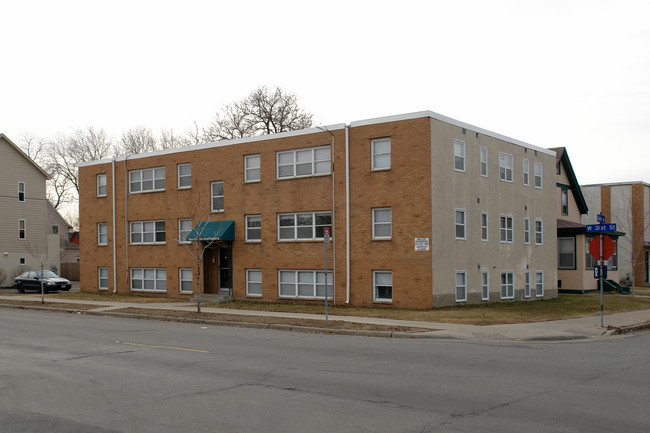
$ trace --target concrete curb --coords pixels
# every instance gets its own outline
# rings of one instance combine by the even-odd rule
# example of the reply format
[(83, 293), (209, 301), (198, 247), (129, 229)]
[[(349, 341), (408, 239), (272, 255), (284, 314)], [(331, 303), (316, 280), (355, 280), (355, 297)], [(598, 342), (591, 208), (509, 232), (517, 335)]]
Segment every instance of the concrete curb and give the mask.
[(650, 329), (650, 322), (643, 322), (645, 323), (638, 324), (619, 327), (613, 327), (606, 332), (605, 335), (622, 335), (634, 332), (643, 330)]

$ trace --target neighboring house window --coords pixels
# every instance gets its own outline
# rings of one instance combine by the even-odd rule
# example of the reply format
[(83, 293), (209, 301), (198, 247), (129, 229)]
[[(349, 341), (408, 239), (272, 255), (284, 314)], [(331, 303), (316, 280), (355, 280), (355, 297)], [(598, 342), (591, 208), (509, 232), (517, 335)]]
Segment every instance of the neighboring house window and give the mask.
[(531, 294), (530, 277), (530, 273), (529, 271), (525, 271), (524, 276), (524, 297), (526, 298), (530, 298)]
[(378, 302), (392, 302), (392, 271), (373, 271), (373, 301)]
[(300, 149), (281, 152), (277, 152), (277, 179), (311, 176), (322, 174), (330, 174), (331, 168), (330, 146), (323, 146), (314, 148)]
[(488, 214), (482, 211), (481, 216), (481, 240), (484, 241), (488, 241)]
[(576, 269), (575, 260), (575, 242), (574, 238), (570, 237), (565, 237), (561, 238), (558, 238), (558, 269)]
[(461, 209), (455, 209), (455, 239), (466, 239), (466, 217), (465, 210)]
[(98, 223), (98, 245), (103, 246), (107, 245), (107, 223)]
[(97, 196), (100, 197), (105, 197), (107, 194), (107, 175), (105, 174), (99, 174), (96, 179), (97, 183)]
[(52, 224), (51, 229), (52, 234), (59, 234), (59, 226), (57, 225), (53, 225)]
[(525, 217), (523, 222), (524, 224), (524, 244), (530, 244), (530, 219), (527, 217)]
[(279, 270), (279, 296), (282, 297), (325, 299), (326, 292), (331, 299), (332, 291), (332, 273), (328, 271), (326, 279), (324, 271), (320, 270), (301, 270), (297, 271), (291, 270)]
[(246, 269), (246, 296), (262, 296), (262, 271), (259, 269)]
[(260, 181), (261, 177), (261, 163), (259, 154), (252, 155), (247, 155), (244, 157), (245, 173), (245, 182), (251, 182)]
[(104, 267), (100, 267), (99, 269), (98, 267), (98, 288), (101, 290), (107, 290), (108, 288), (108, 268)]
[(542, 245), (543, 243), (543, 221), (541, 220), (536, 219), (535, 222), (535, 244), (538, 245)]
[(537, 271), (536, 274), (536, 296), (539, 297), (543, 297), (544, 295), (544, 278), (543, 271)]
[(482, 146), (480, 148), (480, 175), (484, 177), (488, 177), (488, 155), (487, 148)]
[(178, 164), (178, 189), (184, 189), (191, 188), (191, 163), (185, 163), (183, 164)]
[(224, 184), (222, 180), (217, 182), (211, 182), (211, 212), (220, 212), (224, 211)]
[(561, 168), (561, 161), (558, 161), (556, 165), (556, 174), (560, 175), (562, 173)]
[(26, 261), (25, 257), (19, 257), (19, 265), (23, 266), (26, 265)]
[(501, 299), (514, 299), (514, 272), (510, 271), (501, 272), (501, 284), (500, 288), (501, 292)]
[(529, 171), (530, 173), (529, 160), (527, 159), (523, 159), (523, 183), (525, 186), (529, 186)]
[(534, 186), (537, 188), (542, 188), (542, 163), (540, 162), (535, 162), (534, 165)]
[(157, 191), (165, 191), (165, 167), (159, 167), (153, 168), (129, 171), (129, 184), (130, 192), (133, 193)]
[(503, 243), (513, 243), (513, 217), (511, 216), (502, 215), (500, 218), (500, 241)]
[(179, 291), (183, 293), (193, 293), (193, 273), (191, 268), (179, 268)]
[(191, 219), (178, 219), (178, 231), (179, 235), (178, 240), (179, 243), (191, 243), (187, 239), (193, 228)]
[(246, 226), (246, 241), (251, 242), (261, 242), (261, 215), (247, 215), (245, 220)]
[(382, 138), (380, 139), (373, 139), (371, 142), (371, 170), (389, 169), (391, 165), (391, 138)]
[(456, 302), (462, 302), (467, 300), (467, 276), (466, 271), (457, 271), (455, 275), (455, 298)]
[(23, 182), (18, 182), (18, 201), (20, 202), (24, 202), (25, 200), (25, 183)]
[(483, 271), (481, 274), (481, 288), (482, 300), (489, 300), (489, 271)]
[(454, 140), (454, 170), (459, 171), (465, 172), (465, 142), (461, 140)]
[(509, 154), (503, 153), (499, 153), (499, 179), (508, 182), (512, 182), (513, 178), (513, 156)]
[(19, 219), (19, 229), (18, 236), (20, 240), (22, 240), (26, 239), (26, 220), (22, 219)]
[(278, 214), (278, 240), (310, 240), (323, 239), (323, 227), (331, 227), (331, 212), (310, 212), (306, 213)]
[(130, 290), (136, 291), (166, 292), (166, 269), (162, 268), (131, 268), (131, 273)]
[(568, 207), (568, 191), (566, 188), (562, 188), (561, 191), (561, 211), (562, 215), (568, 215), (569, 212)]
[(376, 209), (372, 209), (372, 235), (373, 239), (390, 239), (392, 236), (392, 215), (391, 208), (380, 208)]
[(130, 222), (130, 238), (132, 244), (162, 244), (166, 243), (165, 220), (160, 220), (156, 221), (150, 221)]

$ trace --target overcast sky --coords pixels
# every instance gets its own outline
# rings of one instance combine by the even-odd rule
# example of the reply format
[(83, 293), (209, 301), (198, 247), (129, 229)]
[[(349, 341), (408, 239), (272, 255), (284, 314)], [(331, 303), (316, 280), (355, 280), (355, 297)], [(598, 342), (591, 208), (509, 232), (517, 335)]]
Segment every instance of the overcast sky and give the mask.
[(537, 1), (300, 1), (52, 1), (1, 1), (0, 131), (18, 142), (23, 132), (44, 138), (71, 133), (73, 128), (92, 125), (104, 129), (116, 139), (126, 130), (141, 125), (158, 133), (163, 128), (185, 133), (194, 121), (204, 126), (222, 105), (242, 98), (260, 85), (279, 86), (298, 95), (303, 108), (314, 113), (317, 124), (332, 124), (424, 110), (432, 111), (542, 147), (566, 146), (581, 184), (635, 180), (650, 181), (650, 1), (549, 0)]

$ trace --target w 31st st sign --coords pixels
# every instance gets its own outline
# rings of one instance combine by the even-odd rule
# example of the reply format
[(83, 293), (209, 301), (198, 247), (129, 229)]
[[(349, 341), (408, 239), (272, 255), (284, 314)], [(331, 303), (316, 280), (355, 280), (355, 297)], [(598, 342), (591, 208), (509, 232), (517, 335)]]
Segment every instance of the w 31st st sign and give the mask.
[(611, 223), (609, 224), (598, 224), (586, 225), (586, 232), (589, 233), (616, 232), (617, 228), (617, 227), (615, 223)]

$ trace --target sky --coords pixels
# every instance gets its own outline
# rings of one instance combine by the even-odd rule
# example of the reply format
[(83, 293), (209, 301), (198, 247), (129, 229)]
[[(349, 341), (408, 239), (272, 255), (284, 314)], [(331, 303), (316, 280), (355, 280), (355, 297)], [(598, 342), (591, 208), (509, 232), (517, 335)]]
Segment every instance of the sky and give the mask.
[(68, 1), (0, 1), (0, 54), (0, 131), (16, 142), (26, 133), (46, 140), (88, 126), (105, 129), (116, 141), (128, 129), (143, 126), (157, 134), (164, 128), (184, 133), (194, 124), (207, 125), (221, 106), (243, 98), (260, 85), (278, 86), (297, 95), (301, 106), (312, 113), (318, 126), (428, 110), (541, 147), (566, 147), (580, 184), (650, 180), (650, 2), (621, 0), (431, 1), (225, 1)]

